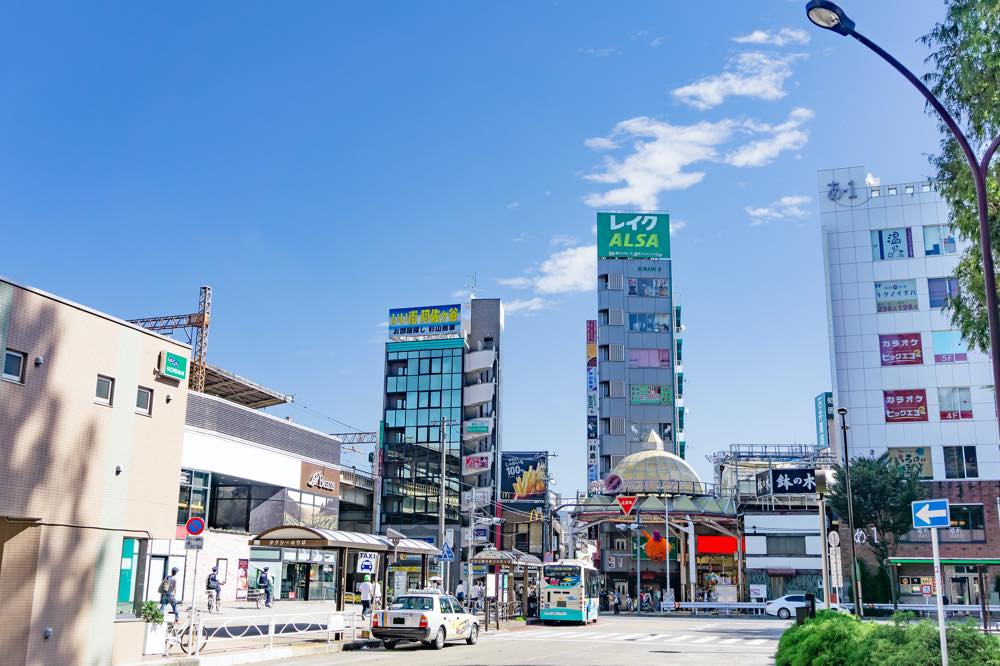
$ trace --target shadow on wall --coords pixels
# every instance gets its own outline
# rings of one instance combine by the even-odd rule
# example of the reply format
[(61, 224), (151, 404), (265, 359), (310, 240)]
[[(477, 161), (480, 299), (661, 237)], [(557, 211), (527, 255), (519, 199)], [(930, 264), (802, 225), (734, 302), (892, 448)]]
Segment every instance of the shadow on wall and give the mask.
[[(24, 385), (0, 384), (0, 600), (0, 642), (4, 664), (87, 664), (88, 645), (107, 655), (89, 662), (106, 664), (111, 662), (111, 626), (115, 608), (107, 608), (108, 618), (91, 618), (89, 608), (93, 602), (95, 572), (113, 553), (106, 552), (116, 534), (62, 527), (42, 527), (11, 523), (6, 517), (36, 518), (46, 522), (93, 524), (99, 515), (93, 510), (101, 504), (100, 489), (90, 488), (99, 460), (93, 455), (99, 451), (97, 417), (67, 414), (67, 405), (51, 382), (51, 371), (60, 360), (62, 328), (56, 325), (59, 307), (46, 301), (28, 313), (16, 291), (10, 320), (31, 340)], [(92, 626), (107, 627), (106, 645), (94, 645), (88, 634)], [(52, 627), (53, 638), (44, 639), (45, 627)], [(36, 367), (32, 360), (41, 355), (45, 363)]]

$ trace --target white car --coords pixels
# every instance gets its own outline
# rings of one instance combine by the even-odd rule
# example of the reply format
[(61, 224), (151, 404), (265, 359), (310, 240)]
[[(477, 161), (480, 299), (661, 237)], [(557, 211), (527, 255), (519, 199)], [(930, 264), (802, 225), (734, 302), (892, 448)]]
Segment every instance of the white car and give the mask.
[[(765, 613), (769, 615), (775, 615), (782, 619), (788, 619), (796, 614), (794, 608), (801, 607), (807, 607), (808, 603), (804, 594), (789, 594), (766, 603)], [(824, 610), (823, 600), (817, 597), (816, 602), (816, 611)], [(841, 607), (835, 603), (831, 603), (831, 610), (842, 611)]]
[(476, 617), (465, 612), (456, 598), (436, 592), (411, 592), (395, 598), (388, 610), (373, 612), (371, 631), (373, 637), (382, 640), (385, 649), (393, 649), (400, 641), (419, 641), (428, 647), (441, 650), (446, 642), (463, 640), (471, 646), (478, 642), (479, 621)]

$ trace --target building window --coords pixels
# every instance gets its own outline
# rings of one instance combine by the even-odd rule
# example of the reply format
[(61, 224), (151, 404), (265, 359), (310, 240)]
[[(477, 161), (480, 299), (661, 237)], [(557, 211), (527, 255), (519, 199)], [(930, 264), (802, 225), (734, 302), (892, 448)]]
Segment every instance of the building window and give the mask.
[(872, 248), (872, 257), (874, 261), (889, 260), (913, 257), (912, 229), (908, 228), (893, 228), (881, 230), (874, 230), (870, 232)]
[(180, 486), (178, 504), (177, 525), (184, 525), (190, 518), (195, 517), (207, 518), (207, 510), (210, 474), (206, 472), (182, 469), (180, 479)]
[(949, 300), (957, 297), (959, 288), (958, 281), (956, 277), (948, 277), (944, 278), (928, 278), (928, 288), (930, 308), (942, 308), (947, 306)]
[(964, 505), (952, 504), (949, 506), (950, 512), (950, 524), (951, 528), (967, 530), (983, 530), (985, 522), (984, 517), (984, 508), (982, 504), (974, 504)]
[(773, 536), (767, 535), (766, 540), (767, 556), (799, 556), (807, 554), (806, 547), (806, 540), (804, 536)]
[(621, 291), (624, 287), (624, 278), (623, 274), (608, 274), (608, 289), (611, 290)]
[(608, 324), (610, 325), (619, 326), (624, 325), (624, 311), (620, 309), (610, 309), (608, 316)]
[(906, 185), (904, 189), (905, 194), (913, 194), (915, 190), (913, 185)]
[(608, 289), (608, 276), (603, 274), (598, 276), (598, 290), (603, 291)]
[[(146, 566), (148, 547), (148, 540), (130, 537), (123, 538), (120, 562), (116, 610), (116, 616), (138, 616), (143, 602), (146, 596), (145, 591)], [(156, 580), (153, 584), (158, 585), (160, 581)]]
[(629, 424), (628, 435), (630, 442), (646, 442), (650, 441), (650, 436), (654, 433), (664, 442), (673, 442), (673, 423), (644, 423), (634, 422)]
[(975, 446), (944, 446), (945, 476), (949, 479), (978, 478), (978, 466), (976, 448)]
[(669, 280), (664, 278), (630, 278), (628, 280), (628, 296), (651, 297), (670, 297)]
[(153, 390), (145, 387), (138, 387), (137, 392), (135, 409), (138, 414), (151, 415), (153, 400)]
[(967, 347), (959, 332), (950, 330), (948, 331), (936, 331), (932, 333), (933, 349), (935, 363), (950, 363), (963, 362), (968, 360)]
[(897, 188), (895, 187), (889, 187), (888, 186), (887, 191), (888, 196), (893, 196), (897, 195)]
[(609, 348), (608, 360), (618, 362), (624, 361), (624, 345), (620, 344), (611, 344)]
[(625, 435), (625, 421), (624, 417), (610, 417), (610, 435)]
[(629, 327), (631, 331), (638, 332), (650, 332), (667, 333), (671, 332), (671, 315), (668, 313), (629, 313)]
[(26, 362), (26, 354), (8, 349), (5, 350), (4, 363), (2, 377), (5, 380), (19, 383), (23, 383), (24, 379), (24, 373)]
[(610, 381), (610, 397), (615, 398), (623, 398), (625, 394), (624, 387), (624, 381), (619, 380)]
[(930, 192), (931, 190), (931, 184), (929, 183), (923, 183), (921, 186), (921, 192)]
[(957, 246), (956, 235), (953, 229), (948, 225), (923, 226), (924, 243), (925, 247), (925, 256), (931, 256), (953, 254), (957, 252)]
[(667, 349), (637, 349), (629, 349), (629, 367), (640, 368), (670, 368), (670, 351)]
[(940, 417), (941, 420), (949, 420), (972, 419), (973, 417), (970, 388), (966, 387), (943, 387), (938, 389)]
[(871, 191), (871, 198), (876, 198), (880, 197), (880, 189), (878, 188), (872, 188)]
[(102, 375), (98, 375), (97, 378), (95, 396), (95, 402), (109, 406), (113, 405), (114, 386), (115, 379)]

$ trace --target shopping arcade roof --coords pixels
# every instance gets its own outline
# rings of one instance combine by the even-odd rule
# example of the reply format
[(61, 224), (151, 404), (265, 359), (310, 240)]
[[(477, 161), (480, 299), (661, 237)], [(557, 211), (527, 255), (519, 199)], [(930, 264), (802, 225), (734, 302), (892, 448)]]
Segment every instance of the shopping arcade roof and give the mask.
[(474, 555), (472, 559), (472, 564), (503, 565), (507, 565), (524, 566), (530, 568), (539, 568), (544, 565), (536, 556), (528, 554), (516, 549), (506, 550), (497, 550), (488, 548)]
[(430, 543), (416, 539), (405, 538), (399, 539), (397, 543), (388, 536), (326, 529), (302, 526), (279, 526), (264, 531), (250, 539), (249, 544), (255, 546), (274, 546), (292, 548), (345, 548), (354, 550), (383, 552), (395, 550), (400, 553), (438, 556), (441, 552)]

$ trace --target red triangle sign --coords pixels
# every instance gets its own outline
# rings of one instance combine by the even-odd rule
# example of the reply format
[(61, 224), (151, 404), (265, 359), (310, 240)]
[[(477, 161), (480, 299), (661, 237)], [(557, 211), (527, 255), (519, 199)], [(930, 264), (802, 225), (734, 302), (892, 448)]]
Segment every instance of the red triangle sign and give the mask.
[(619, 496), (615, 499), (621, 508), (623, 513), (627, 515), (630, 514), (637, 501), (637, 496)]

